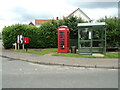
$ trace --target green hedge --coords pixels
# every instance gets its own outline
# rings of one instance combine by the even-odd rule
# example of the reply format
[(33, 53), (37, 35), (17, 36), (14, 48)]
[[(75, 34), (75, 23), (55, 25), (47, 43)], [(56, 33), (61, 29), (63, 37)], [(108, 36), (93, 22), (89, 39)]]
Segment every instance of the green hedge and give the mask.
[(41, 47), (47, 48), (46, 47), (48, 48), (50, 47), (54, 48), (52, 47), (57, 47), (57, 27), (53, 24), (49, 22), (42, 24), (39, 29), (40, 29), (41, 33), (40, 38), (39, 36), (38, 42), (41, 42)]
[(29, 37), (30, 39), (30, 43), (28, 45), (29, 48), (40, 48), (53, 47), (57, 47), (57, 37), (56, 33), (57, 31), (56, 27), (53, 27), (53, 25), (49, 23), (46, 23), (44, 24), (40, 27), (39, 28), (34, 26), (27, 25), (17, 24), (10, 26), (6, 27), (2, 30), (3, 44), (4, 48), (7, 49), (11, 48), (13, 47), (13, 43), (17, 42), (17, 35), (23, 35), (25, 37)]
[(4, 48), (8, 49), (13, 47), (13, 45), (12, 44), (16, 42), (17, 42), (17, 35), (23, 35), (25, 37), (30, 37), (30, 45), (29, 43), (30, 47), (35, 45), (34, 44), (33, 41), (34, 43), (33, 38), (35, 38), (37, 34), (37, 32), (36, 34), (37, 28), (36, 27), (25, 25), (17, 24), (15, 25), (14, 25), (6, 27), (2, 30), (2, 34), (3, 44)]

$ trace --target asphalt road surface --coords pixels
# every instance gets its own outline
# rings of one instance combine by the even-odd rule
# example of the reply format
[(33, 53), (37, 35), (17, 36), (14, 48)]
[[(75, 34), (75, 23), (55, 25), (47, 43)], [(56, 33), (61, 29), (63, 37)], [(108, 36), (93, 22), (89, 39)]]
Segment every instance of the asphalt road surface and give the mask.
[[(62, 66), (43, 65), (35, 64), (23, 61), (10, 59), (8, 58), (2, 58), (2, 88), (118, 88), (118, 70), (114, 69), (115, 70), (109, 69), (89, 69), (72, 67)], [(1, 72), (1, 68), (0, 70)]]

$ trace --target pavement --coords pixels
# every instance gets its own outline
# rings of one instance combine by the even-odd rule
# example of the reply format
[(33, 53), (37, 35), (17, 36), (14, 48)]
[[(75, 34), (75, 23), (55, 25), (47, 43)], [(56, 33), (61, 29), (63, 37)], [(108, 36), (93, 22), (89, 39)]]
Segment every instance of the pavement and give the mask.
[(39, 64), (52, 65), (59, 65), (66, 66), (77, 67), (92, 68), (100, 68), (115, 69), (119, 69), (120, 67), (117, 66), (119, 66), (118, 64), (118, 60), (117, 58), (115, 59), (95, 58), (82, 58), (66, 57), (57, 56), (43, 55), (38, 55), (26, 53), (14, 52), (14, 51), (2, 49), (0, 53), (0, 56), (4, 57), (11, 58), (11, 60), (20, 60), (30, 62)]

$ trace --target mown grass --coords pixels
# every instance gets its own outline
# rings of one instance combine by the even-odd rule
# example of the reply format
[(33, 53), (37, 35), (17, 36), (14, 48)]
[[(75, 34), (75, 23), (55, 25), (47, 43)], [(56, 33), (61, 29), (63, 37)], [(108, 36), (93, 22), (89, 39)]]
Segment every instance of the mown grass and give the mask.
[(107, 52), (106, 54), (107, 55), (102, 57), (100, 56), (94, 56), (86, 55), (82, 55), (70, 53), (63, 53), (65, 54), (61, 53), (52, 54), (52, 56), (58, 56), (71, 57), (84, 58), (118, 58), (118, 57), (120, 53), (111, 53)]
[(55, 48), (48, 48), (46, 49), (28, 49), (28, 51), (27, 52), (24, 50), (14, 50), (14, 51), (23, 53), (28, 53), (40, 55), (43, 55), (54, 52), (57, 52), (57, 49)]
[(94, 56), (84, 55), (69, 53), (57, 53), (57, 48), (46, 48), (44, 49), (28, 49), (28, 51), (27, 52), (24, 50), (12, 50), (14, 51), (23, 53), (28, 53), (40, 55), (46, 55), (44, 54), (54, 53), (54, 52), (56, 53), (51, 55), (54, 56), (58, 56), (71, 57), (84, 58), (118, 58), (118, 57), (120, 54), (120, 53), (116, 52), (112, 53), (113, 52), (108, 52), (107, 51), (106, 56), (102, 57), (98, 56)]

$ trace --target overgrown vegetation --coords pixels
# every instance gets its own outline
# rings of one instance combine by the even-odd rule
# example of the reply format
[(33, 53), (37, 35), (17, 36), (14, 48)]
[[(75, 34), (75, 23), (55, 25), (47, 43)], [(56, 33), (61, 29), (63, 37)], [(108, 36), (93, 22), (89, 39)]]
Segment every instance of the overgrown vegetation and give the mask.
[[(116, 17), (112, 17), (114, 18), (107, 18), (106, 22), (107, 24), (106, 28), (107, 27), (106, 31), (106, 35), (108, 36), (106, 36), (107, 42), (107, 47), (119, 47), (120, 45), (120, 19)], [(97, 20), (100, 22), (104, 22), (104, 19), (99, 19), (101, 20)]]

